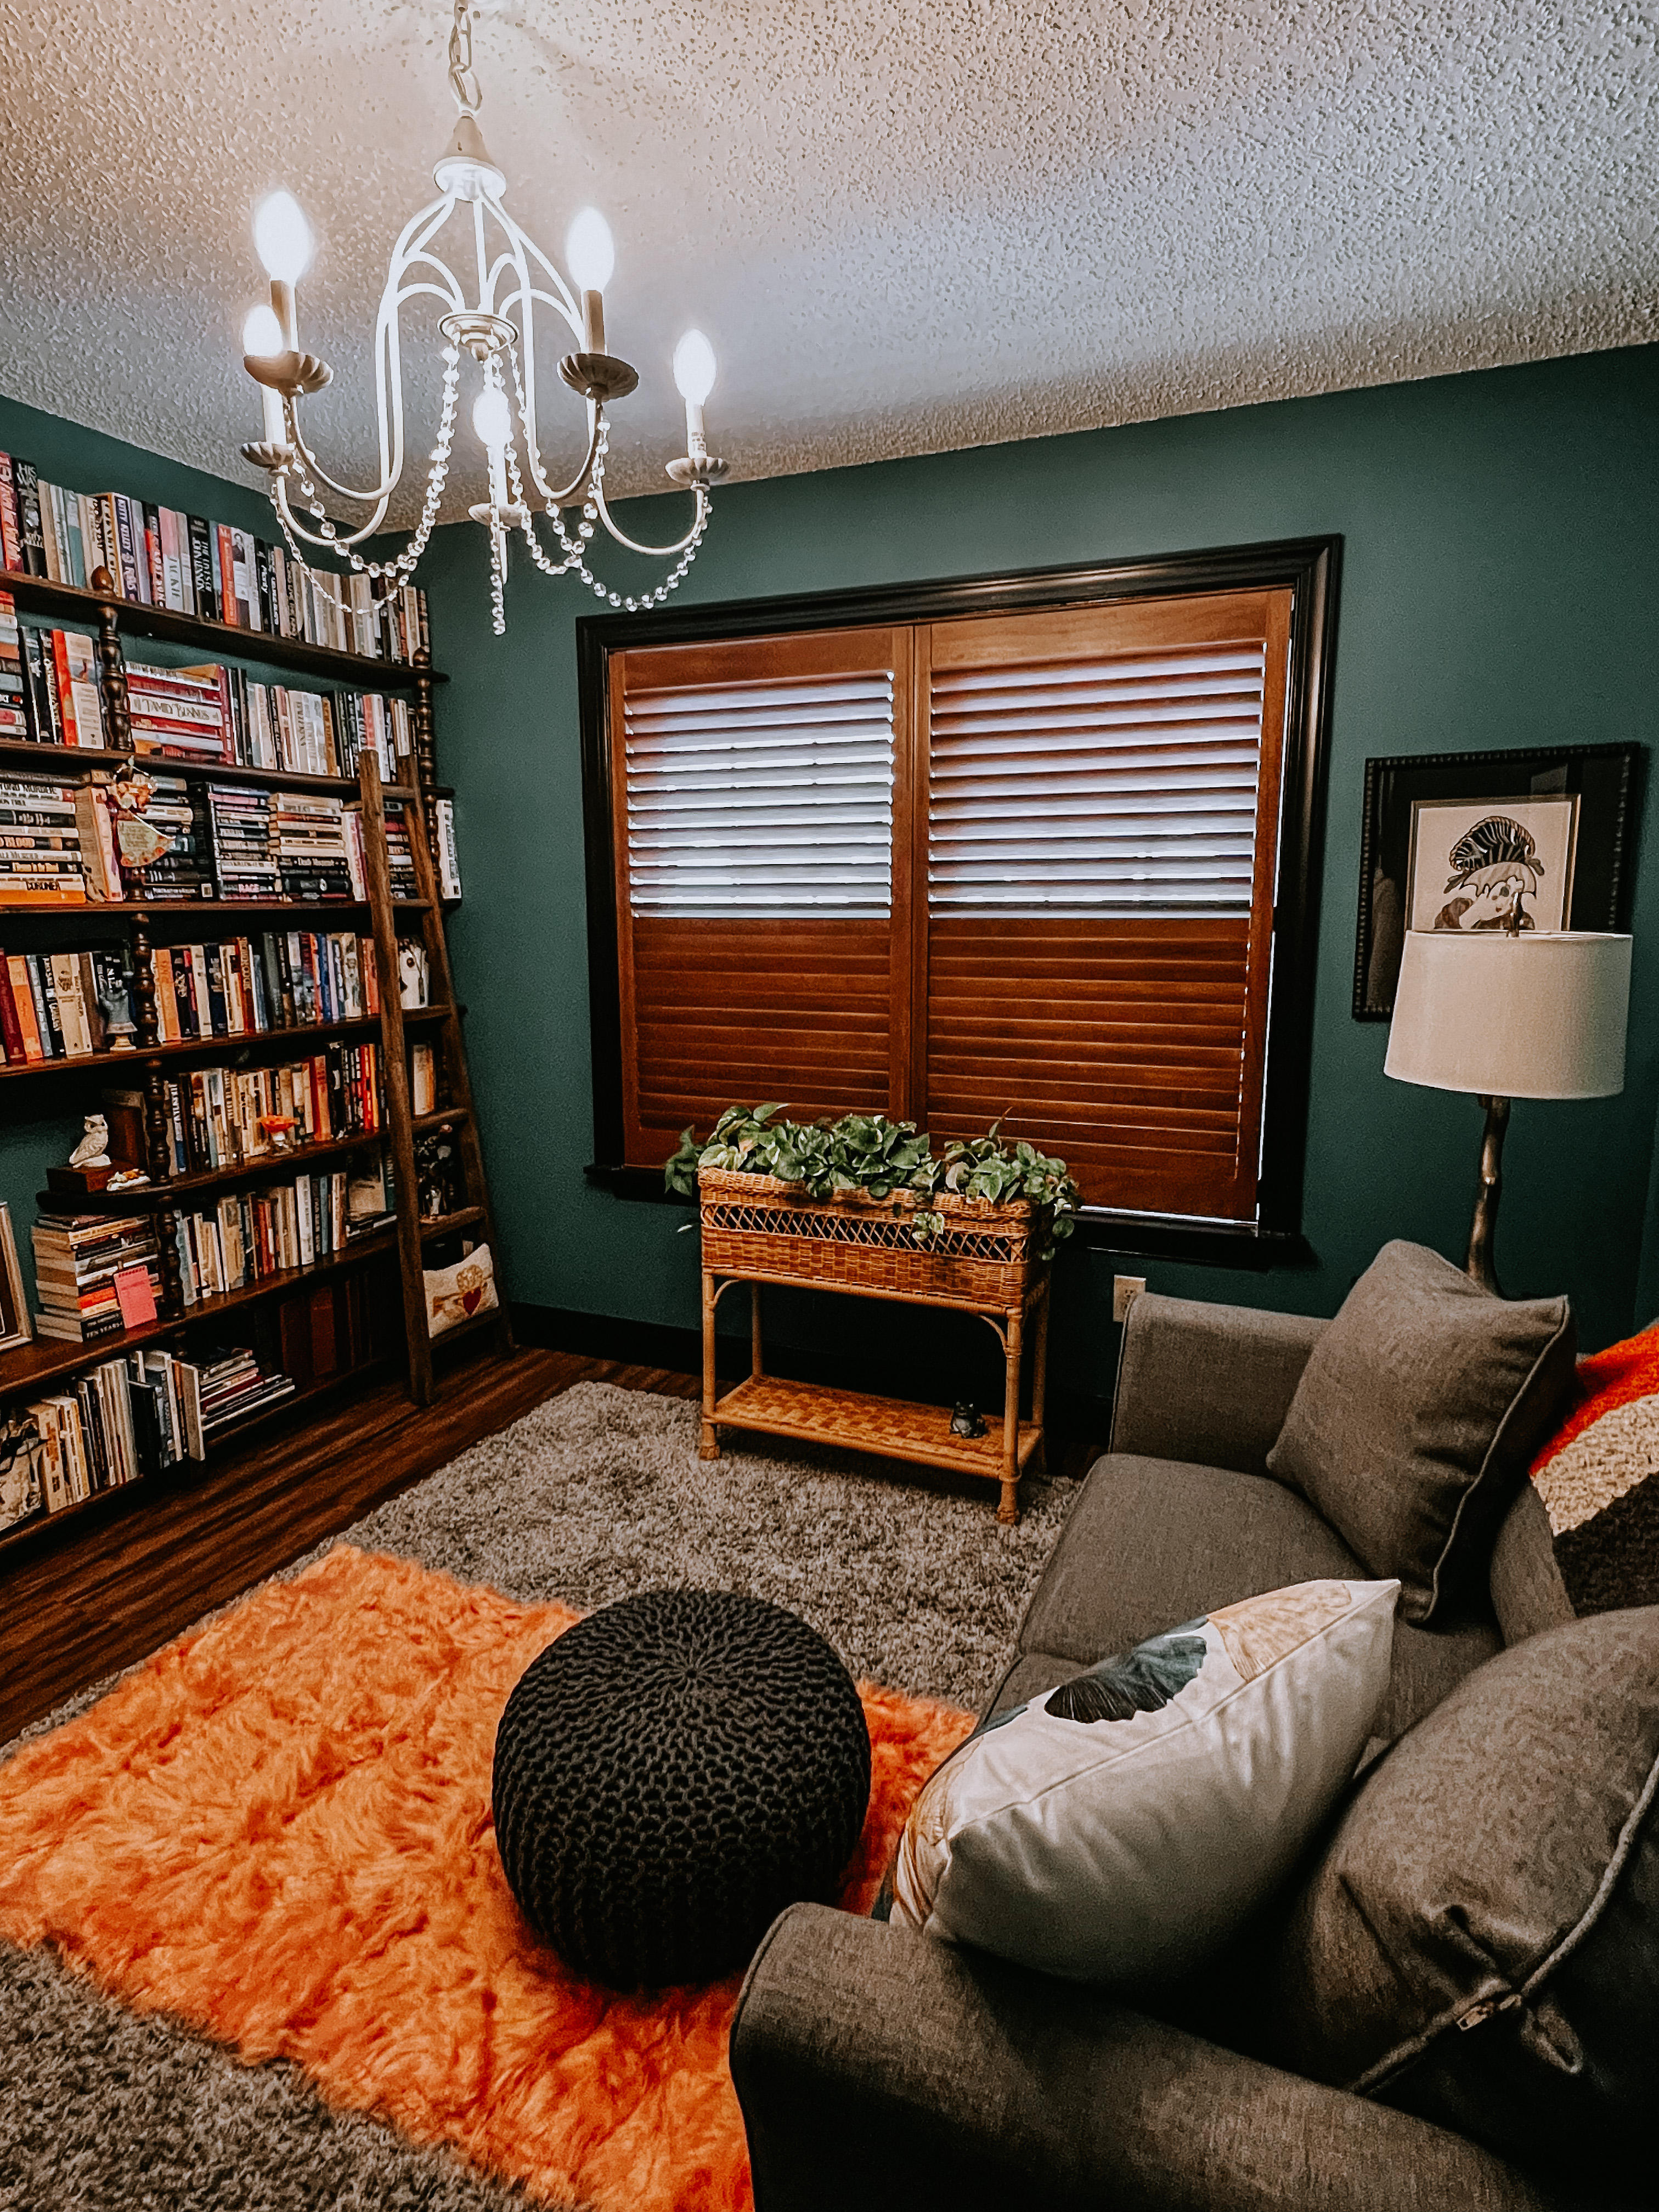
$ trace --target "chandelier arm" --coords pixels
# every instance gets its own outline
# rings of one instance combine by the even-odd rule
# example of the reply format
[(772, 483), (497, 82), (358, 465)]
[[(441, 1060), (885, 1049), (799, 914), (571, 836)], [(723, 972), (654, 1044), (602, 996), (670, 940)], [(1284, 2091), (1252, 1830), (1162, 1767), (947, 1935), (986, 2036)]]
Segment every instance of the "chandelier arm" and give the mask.
[(520, 362), (519, 346), (509, 344), (508, 350), (525, 440), (526, 461), (537, 493), (550, 509), (576, 498), (593, 477), (604, 442), (603, 404), (588, 400), (589, 440), (586, 455), (576, 473), (565, 486), (555, 488), (547, 483), (535, 428), (533, 325), (529, 301), (537, 295), (526, 284), (525, 289), (502, 303), (504, 308), (525, 301), (525, 326), (524, 360)]
[[(424, 252), (427, 243), (447, 219), (454, 198), (447, 193), (419, 211), (405, 226), (393, 251), (377, 320), (376, 350), (377, 418), (381, 474), (379, 484), (365, 490), (333, 479), (307, 445), (298, 426), (297, 410), (289, 403), (289, 422), (295, 447), (308, 471), (339, 495), (358, 505), (373, 505), (376, 511), (361, 528), (344, 539), (318, 538), (295, 520), (297, 532), (312, 544), (357, 544), (379, 528), (403, 471), (404, 435), (398, 310), (405, 296), (431, 291), (457, 308), (465, 307), (465, 297), (453, 276), (441, 261)], [(446, 279), (447, 289), (424, 281), (404, 289), (400, 281), (409, 267), (417, 263), (433, 267)], [(388, 382), (390, 386), (390, 422), (388, 419)]]
[[(338, 483), (321, 466), (306, 442), (297, 423), (297, 411), (289, 404), (288, 423), (291, 441), (307, 471), (340, 495), (359, 504), (374, 506), (375, 511), (368, 522), (350, 537), (337, 541), (343, 544), (355, 544), (377, 529), (386, 511), (401, 470), (383, 477), (380, 485), (367, 492)], [(335, 541), (314, 537), (297, 522), (295, 526), (309, 542), (320, 544)], [(401, 447), (401, 422), (398, 426), (399, 456)]]
[(700, 484), (693, 487), (696, 504), (692, 526), (681, 538), (665, 545), (647, 545), (628, 537), (616, 524), (610, 513), (601, 482), (595, 482), (590, 494), (607, 532), (615, 541), (633, 552), (653, 557), (663, 557), (682, 552), (694, 543), (706, 526), (709, 502), (707, 489)]
[(533, 258), (552, 285), (556, 296), (537, 293), (562, 316), (579, 341), (582, 335), (583, 326), (580, 307), (559, 270), (528, 234), (524, 232), (497, 198), (489, 198), (486, 204), (489, 212), (512, 242), (520, 264), (520, 282), (528, 290), (532, 282), (526, 260)]
[[(332, 534), (320, 534), (311, 530), (295, 515), (287, 502), (286, 481), (279, 475), (276, 485), (285, 511), (296, 534), (307, 544), (325, 550), (341, 550), (359, 544), (379, 532), (389, 504), (390, 494), (378, 501), (374, 513), (358, 529), (347, 533), (335, 530)], [(322, 476), (324, 472), (307, 463), (316, 475)], [(301, 447), (301, 459), (306, 459)]]

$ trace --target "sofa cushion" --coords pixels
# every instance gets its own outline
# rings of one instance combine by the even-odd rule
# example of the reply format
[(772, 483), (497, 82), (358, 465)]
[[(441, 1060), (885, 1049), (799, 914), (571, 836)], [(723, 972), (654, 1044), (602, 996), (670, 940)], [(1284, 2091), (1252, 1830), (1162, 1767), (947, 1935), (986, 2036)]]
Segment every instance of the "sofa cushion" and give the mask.
[(1659, 2063), (1659, 1607), (1578, 1620), (1532, 1637), (1480, 1669), (1392, 1751), (1358, 1790), (1290, 1911), (1256, 2008), (1262, 2056), (1455, 2129), (1522, 2163), (1565, 2166), (1586, 2191), (1624, 2186), (1651, 2162), (1652, 2089)]
[[(1133, 1646), (1174, 1622), (1303, 1580), (1364, 1577), (1363, 1565), (1305, 1500), (1268, 1477), (1113, 1453), (1095, 1463), (1021, 1623), (1018, 1650), (1069, 1660), (1073, 1668)], [(1423, 1631), (1396, 1621), (1390, 1690), (1374, 1727), (1390, 1741), (1431, 1708), (1475, 1666), (1502, 1647), (1484, 1594), (1434, 1630)], [(998, 1692), (998, 1705), (1018, 1701), (1011, 1690)]]
[(1401, 1580), (1401, 1618), (1426, 1625), (1461, 1601), (1485, 1576), (1499, 1522), (1571, 1388), (1577, 1336), (1565, 1297), (1512, 1302), (1492, 1295), (1436, 1253), (1398, 1241), (1384, 1247), (1315, 1346), (1267, 1464), (1270, 1473), (1304, 1492), (1372, 1573)]
[(1563, 1625), (1576, 1617), (1558, 1562), (1548, 1513), (1533, 1483), (1522, 1485), (1503, 1520), (1493, 1550), (1489, 1581), (1493, 1609), (1506, 1644), (1514, 1644), (1546, 1629)]
[(1068, 1978), (1141, 1987), (1184, 1970), (1218, 1947), (1285, 1877), (1349, 1780), (1386, 1689), (1397, 1583), (1325, 1579), (1267, 1594), (1190, 1620), (1082, 1671), (1053, 1691), (999, 1712), (935, 1771), (914, 1805), (894, 1865), (894, 1922)]

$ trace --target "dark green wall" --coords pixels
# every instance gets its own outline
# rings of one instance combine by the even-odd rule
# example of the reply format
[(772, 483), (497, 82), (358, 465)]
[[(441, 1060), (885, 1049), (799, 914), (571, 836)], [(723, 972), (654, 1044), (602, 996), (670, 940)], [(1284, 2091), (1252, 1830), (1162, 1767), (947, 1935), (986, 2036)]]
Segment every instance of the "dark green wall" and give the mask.
[[(1345, 546), (1304, 1221), (1316, 1266), (1265, 1274), (1119, 1261), (1168, 1291), (1328, 1312), (1387, 1237), (1413, 1236), (1456, 1256), (1466, 1236), (1480, 1117), (1473, 1102), (1387, 1083), (1381, 1072), (1387, 1032), (1348, 1017), (1363, 759), (1370, 753), (1659, 737), (1659, 349), (1648, 349), (725, 489), (686, 597), (739, 599), (1340, 532)], [(456, 679), (440, 698), (441, 770), (455, 783), (467, 898), (453, 937), (511, 1293), (535, 1304), (690, 1327), (697, 1317), (696, 1238), (677, 1236), (679, 1213), (589, 1189), (580, 1170), (592, 1156), (583, 878), (573, 620), (598, 604), (514, 567), (506, 639), (489, 633), (480, 532), (465, 525), (439, 532), (428, 559), (436, 659)], [(1510, 1133), (1500, 1261), (1510, 1290), (1570, 1289), (1589, 1345), (1607, 1341), (1659, 1310), (1659, 1168), (1652, 1139), (1659, 1084), (1658, 818), (1650, 806), (1634, 917), (1638, 939), (1628, 1087), (1621, 1099), (1588, 1105), (1519, 1105)], [(270, 532), (261, 496), (0, 399), (0, 446), (79, 489), (118, 489)], [(1110, 1387), (1109, 1254), (1066, 1254), (1058, 1307), (1056, 1370), (1085, 1389)], [(44, 1164), (66, 1156), (77, 1098), (67, 1082), (45, 1115), (1, 1092), (0, 1181), (24, 1246)], [(638, 534), (668, 534), (678, 501), (635, 507)]]
[[(1316, 1265), (1267, 1274), (1121, 1261), (1161, 1291), (1329, 1313), (1386, 1238), (1412, 1237), (1462, 1258), (1480, 1123), (1475, 1102), (1385, 1080), (1386, 1028), (1349, 1017), (1363, 763), (1368, 754), (1658, 738), (1659, 349), (1644, 349), (726, 489), (684, 595), (720, 600), (1097, 560), (1328, 532), (1345, 538), (1304, 1219)], [(457, 679), (439, 703), (441, 771), (456, 784), (466, 901), (453, 937), (511, 1293), (523, 1301), (690, 1328), (698, 1318), (696, 1238), (678, 1236), (678, 1213), (587, 1187), (592, 1133), (574, 620), (597, 605), (514, 562), (505, 640), (489, 632), (480, 532), (464, 525), (438, 532), (428, 572), (436, 659)], [(1659, 1306), (1659, 1238), (1643, 1267), (1659, 1073), (1659, 872), (1651, 825), (1638, 874), (1629, 1081), (1621, 1098), (1588, 1104), (1518, 1104), (1510, 1132), (1499, 1261), (1510, 1291), (1571, 1291), (1587, 1346), (1613, 1340)], [(1056, 1368), (1080, 1388), (1109, 1388), (1111, 1255), (1070, 1253), (1060, 1287)], [(636, 506), (635, 534), (668, 536), (678, 502)]]
[[(269, 501), (256, 490), (218, 479), (0, 397), (0, 450), (33, 462), (46, 480), (83, 493), (112, 490), (240, 526), (270, 538), (276, 532)], [(96, 1102), (96, 1089), (80, 1074), (67, 1072), (62, 1076), (0, 1089), (0, 1198), (9, 1202), (16, 1239), (33, 1297), (33, 1267), (28, 1231), (47, 1164), (64, 1162), (81, 1132), (81, 1115)], [(41, 935), (7, 937), (7, 917), (0, 912), (0, 948), (9, 951), (46, 942)], [(154, 648), (155, 659), (167, 659), (166, 648)]]

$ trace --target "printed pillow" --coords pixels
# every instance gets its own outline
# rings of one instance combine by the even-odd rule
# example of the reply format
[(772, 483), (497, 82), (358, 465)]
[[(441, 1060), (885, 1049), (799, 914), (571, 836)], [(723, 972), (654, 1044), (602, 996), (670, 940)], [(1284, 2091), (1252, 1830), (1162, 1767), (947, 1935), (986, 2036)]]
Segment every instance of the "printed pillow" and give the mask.
[(1483, 1664), (1394, 1747), (1348, 1806), (1288, 1912), (1257, 1989), (1247, 2047), (1279, 2064), (1447, 2126), (1522, 2164), (1560, 2169), (1574, 2203), (1650, 2203), (1655, 2079), (1659, 2076), (1659, 1608), (1603, 1613), (1538, 1633)]
[(1659, 1603), (1659, 1324), (1636, 1337), (1580, 1361), (1577, 1370), (1577, 1397), (1574, 1411), (1533, 1462), (1532, 1484), (1547, 1514), (1557, 1565), (1571, 1607), (1577, 1614)]
[(1571, 1387), (1577, 1334), (1566, 1297), (1514, 1302), (1492, 1296), (1437, 1253), (1397, 1241), (1384, 1247), (1315, 1345), (1267, 1463), (1268, 1472), (1306, 1496), (1372, 1574), (1401, 1579), (1400, 1617), (1419, 1626), (1442, 1620), (1487, 1568), (1499, 1522)]
[(1230, 1606), (1099, 1662), (1046, 1695), (994, 1717), (935, 1771), (915, 1805), (894, 1864), (892, 1917), (905, 1926), (1068, 1978), (1132, 1985), (1152, 1984), (1195, 1965), (1284, 1877), (1352, 1773), (1389, 1686), (1397, 1583), (1311, 1582)]

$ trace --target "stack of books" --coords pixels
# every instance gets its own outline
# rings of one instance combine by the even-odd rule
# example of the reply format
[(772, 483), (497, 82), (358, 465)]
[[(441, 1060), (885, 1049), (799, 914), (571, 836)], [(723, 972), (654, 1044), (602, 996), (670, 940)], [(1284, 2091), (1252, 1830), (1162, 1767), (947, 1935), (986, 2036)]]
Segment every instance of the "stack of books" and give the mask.
[(411, 844), (409, 823), (402, 807), (393, 803), (386, 811), (386, 835), (392, 896), (395, 899), (415, 900), (420, 896)]
[(199, 1369), (201, 1424), (204, 1438), (210, 1437), (253, 1413), (292, 1395), (296, 1388), (291, 1377), (277, 1370), (262, 1370), (251, 1349), (237, 1349), (210, 1357)]
[(8, 1065), (29, 1064), (58, 1059), (82, 1057), (112, 1048), (105, 1029), (106, 1008), (124, 1018), (131, 1004), (132, 975), (127, 955), (118, 951), (0, 955), (0, 1055)]
[[(155, 1317), (161, 1281), (157, 1242), (152, 1221), (146, 1216), (42, 1214), (33, 1226), (40, 1334), (56, 1339), (89, 1341)], [(127, 1270), (134, 1271), (120, 1284), (115, 1279)]]
[(343, 1170), (297, 1174), (289, 1182), (228, 1193), (206, 1207), (177, 1215), (177, 1237), (185, 1300), (187, 1305), (329, 1259), (356, 1238), (391, 1225), (386, 1211), (354, 1216), (350, 1209), (365, 1182), (363, 1177)]
[(32, 733), (32, 722), (25, 696), (21, 634), (13, 595), (0, 589), (0, 740), (30, 740)]
[(171, 839), (167, 849), (142, 869), (123, 861), (130, 896), (155, 902), (179, 902), (215, 897), (216, 889), (210, 831), (203, 818), (204, 809), (187, 780), (153, 770), (146, 771), (153, 793), (143, 819)]
[(45, 905), (85, 904), (89, 894), (82, 861), (77, 817), (78, 786), (52, 778), (19, 775), (0, 777), (0, 905)]
[(373, 941), (353, 934), (296, 931), (264, 933), (212, 943), (156, 947), (153, 954), (160, 1035), (163, 1042), (187, 1042), (210, 1036), (235, 1036), (371, 1017), (379, 1012), (378, 980)]
[(287, 896), (307, 902), (354, 897), (354, 886), (345, 845), (341, 799), (328, 795), (283, 791), (272, 794), (274, 842), (283, 888)]
[(213, 663), (165, 670), (128, 662), (127, 684), (134, 750), (141, 754), (155, 753), (211, 763), (231, 760), (228, 694), (224, 669)]
[(355, 574), (319, 588), (285, 550), (240, 529), (115, 493), (81, 494), (46, 483), (27, 460), (0, 453), (0, 550), (5, 568), (87, 589), (100, 566), (107, 570), (117, 595), (129, 600), (376, 658), (409, 661), (419, 647), (430, 648), (425, 592), (411, 586), (399, 586), (379, 599), (368, 575)]
[(290, 1063), (252, 1068), (207, 1067), (168, 1080), (165, 1083), (171, 1174), (209, 1172), (272, 1156), (276, 1142), (268, 1124), (289, 1124), (289, 1146), (379, 1133), (384, 1125), (378, 1047), (371, 1042), (356, 1045), (331, 1042), (324, 1051)]
[(106, 744), (100, 670), (95, 641), (88, 633), (70, 629), (43, 629), (19, 624), (17, 639), (26, 738), (32, 742), (100, 750)]
[(454, 824), (453, 801), (441, 798), (433, 801), (434, 839), (437, 854), (439, 892), (443, 899), (459, 899), (462, 896), (462, 884)]
[(210, 782), (205, 789), (216, 871), (221, 899), (271, 902), (283, 896), (283, 882), (278, 864), (273, 793), (262, 789)]

